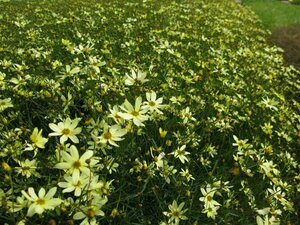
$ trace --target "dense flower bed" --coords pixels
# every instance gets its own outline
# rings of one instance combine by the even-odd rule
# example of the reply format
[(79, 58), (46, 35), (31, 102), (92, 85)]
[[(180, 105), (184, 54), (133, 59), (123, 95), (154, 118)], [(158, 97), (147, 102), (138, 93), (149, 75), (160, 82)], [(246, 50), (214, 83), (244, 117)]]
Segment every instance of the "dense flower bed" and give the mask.
[(284, 67), (281, 50), (266, 44), (265, 38), (268, 34), (261, 29), (256, 17), (233, 0), (185, 0), (181, 1), (161, 0), (98, 1), (55, 0), (51, 1), (9, 1), (0, 3), (0, 154), (2, 166), (0, 173), (0, 223), (15, 224), (218, 224), (294, 224), (299, 218), (299, 138), (300, 134), (299, 97), (299, 72), (292, 67)]

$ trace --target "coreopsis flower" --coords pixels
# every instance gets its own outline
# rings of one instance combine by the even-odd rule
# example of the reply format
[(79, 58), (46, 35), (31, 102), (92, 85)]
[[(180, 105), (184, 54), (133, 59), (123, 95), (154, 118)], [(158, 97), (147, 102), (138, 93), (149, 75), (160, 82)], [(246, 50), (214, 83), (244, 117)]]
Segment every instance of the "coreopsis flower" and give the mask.
[(103, 60), (102, 62), (100, 58), (99, 60), (98, 58), (94, 56), (90, 56), (88, 59), (88, 62), (90, 66), (96, 73), (100, 73), (100, 67), (104, 66), (106, 64)]
[(121, 138), (127, 133), (127, 130), (125, 129), (123, 129), (118, 125), (109, 126), (108, 124), (104, 124), (102, 136), (98, 137), (100, 143), (104, 144), (108, 143), (114, 146), (118, 147), (117, 141), (121, 141), (125, 138)]
[(12, 212), (12, 213), (20, 211), (24, 209), (24, 208), (28, 208), (30, 205), (29, 201), (23, 196), (18, 196), (16, 200), (16, 202), (8, 201), (7, 204), (8, 207), (10, 212)]
[(270, 219), (268, 216), (269, 215), (265, 215), (263, 218), (259, 216), (256, 217), (256, 219), (257, 225), (280, 225), (280, 220), (276, 219), (273, 215)]
[(173, 221), (175, 225), (178, 225), (180, 221), (181, 220), (185, 220), (189, 219), (183, 214), (188, 210), (183, 208), (185, 204), (183, 201), (178, 207), (177, 201), (176, 203), (175, 199), (172, 204), (168, 206), (169, 210), (169, 212), (163, 212), (164, 215), (168, 217), (169, 217), (168, 223), (173, 223)]
[(80, 171), (87, 175), (89, 175), (90, 171), (88, 163), (86, 161), (92, 157), (94, 152), (90, 150), (86, 151), (80, 158), (77, 148), (73, 145), (69, 148), (70, 153), (63, 151), (61, 152), (61, 156), (63, 161), (55, 165), (55, 168), (64, 170), (68, 170), (69, 173), (73, 176), (75, 180), (79, 180), (80, 175)]
[(113, 120), (117, 123), (121, 123), (125, 120), (119, 115), (120, 111), (119, 107), (116, 105), (115, 104), (111, 110), (111, 108), (109, 109), (110, 113), (108, 116), (108, 117), (113, 118)]
[(77, 119), (72, 120), (69, 118), (68, 117), (65, 121), (61, 122), (60, 121), (57, 125), (53, 123), (50, 123), (49, 126), (54, 132), (50, 133), (49, 136), (61, 136), (60, 139), (60, 143), (62, 144), (68, 140), (69, 139), (71, 139), (72, 142), (77, 143), (79, 142), (79, 140), (76, 135), (78, 135), (81, 131), (82, 130), (79, 126), (78, 128), (77, 126), (80, 120), (80, 118), (75, 118)]
[(200, 189), (203, 196), (198, 199), (203, 202), (204, 202), (205, 206), (205, 208), (210, 208), (208, 207), (214, 208), (214, 206), (220, 206), (220, 203), (219, 203), (213, 199), (214, 195), (216, 192), (216, 190), (215, 189), (210, 187), (210, 185), (205, 188), (207, 189), (202, 188)]
[(98, 176), (94, 176), (90, 181), (89, 186), (89, 191), (95, 191), (92, 193), (96, 193), (102, 197), (108, 196), (110, 193), (111, 189), (111, 185), (113, 181), (114, 180), (107, 181), (103, 180), (99, 180), (99, 178)]
[(107, 202), (107, 198), (105, 197), (98, 197), (100, 196), (96, 197), (92, 200), (90, 205), (80, 207), (80, 211), (74, 214), (73, 219), (76, 220), (84, 220), (79, 225), (96, 224), (96, 219), (95, 217), (99, 216), (103, 216), (105, 215), (103, 211), (101, 209), (103, 205)]
[(270, 161), (266, 160), (266, 161), (259, 164), (260, 167), (263, 171), (267, 177), (273, 177), (274, 175), (276, 176), (280, 174), (280, 172), (277, 168), (276, 170), (276, 164), (274, 164), (272, 160)]
[(65, 79), (65, 78), (73, 76), (73, 75), (78, 73), (80, 72), (80, 68), (78, 67), (71, 68), (71, 66), (70, 65), (66, 65), (65, 71), (62, 72), (61, 75), (59, 75), (57, 76), (63, 79)]
[(167, 162), (168, 161), (163, 161), (162, 165), (164, 166), (160, 168), (160, 176), (164, 178), (167, 183), (170, 184), (171, 180), (170, 177), (172, 177), (175, 173), (176, 175), (177, 171), (174, 167), (175, 166), (169, 166)]
[(162, 168), (164, 163), (163, 159), (165, 155), (165, 154), (166, 153), (162, 152), (157, 156), (153, 157), (154, 162), (156, 165), (157, 169)]
[(191, 180), (195, 180), (195, 179), (192, 175), (192, 173), (191, 175), (188, 168), (184, 169), (186, 170), (181, 169), (181, 172), (178, 173), (183, 177), (189, 182)]
[(74, 191), (74, 195), (78, 197), (79, 196), (81, 195), (82, 191), (86, 186), (88, 183), (90, 179), (87, 175), (82, 175), (77, 178), (75, 176), (71, 176), (65, 173), (64, 178), (66, 182), (59, 182), (58, 185), (59, 187), (64, 188), (63, 193), (67, 193), (72, 192)]
[(248, 139), (242, 140), (238, 139), (234, 134), (233, 137), (235, 141), (236, 142), (232, 144), (232, 145), (237, 147), (239, 151), (240, 150), (244, 149), (244, 150), (249, 148), (250, 146), (251, 148), (251, 145), (247, 143)]
[(192, 116), (192, 113), (190, 111), (190, 107), (186, 107), (185, 109), (181, 110), (180, 115), (180, 116), (183, 120), (183, 123), (186, 124), (189, 120), (193, 121), (197, 120)]
[(35, 214), (41, 214), (46, 210), (53, 210), (54, 208), (62, 203), (62, 200), (58, 198), (53, 198), (56, 192), (57, 188), (55, 187), (51, 188), (46, 195), (46, 193), (45, 188), (41, 188), (38, 193), (38, 195), (37, 195), (32, 187), (31, 187), (29, 188), (28, 189), (28, 193), (27, 193), (23, 190), (22, 189), (22, 193), (31, 203), (28, 209), (27, 216), (31, 217)]
[(126, 99), (122, 107), (121, 105), (120, 108), (126, 113), (120, 113), (118, 114), (126, 120), (131, 120), (132, 118), (133, 123), (137, 126), (144, 126), (143, 122), (147, 120), (148, 120), (148, 116), (146, 115), (147, 111), (147, 109), (142, 109), (141, 107), (142, 103), (142, 99), (141, 97), (137, 97), (135, 102), (135, 106), (133, 107), (129, 101), (127, 100)]
[(279, 103), (279, 102), (273, 99), (269, 99), (268, 97), (264, 98), (263, 98), (261, 102), (259, 104), (266, 107), (267, 108), (272, 109), (270, 110), (278, 111), (278, 108), (276, 107)]
[(39, 132), (38, 128), (34, 128), (34, 129), (30, 137), (32, 144), (27, 144), (27, 148), (26, 146), (25, 150), (35, 150), (35, 154), (37, 153), (37, 149), (39, 148), (44, 149), (45, 147), (45, 145), (48, 141), (48, 139), (43, 137), (42, 134), (42, 128)]
[(156, 93), (152, 91), (151, 93), (146, 93), (146, 98), (147, 100), (142, 107), (142, 109), (145, 109), (150, 111), (151, 112), (155, 111), (156, 112), (160, 114), (163, 114), (161, 110), (159, 110), (165, 107), (165, 105), (163, 105), (162, 106), (163, 98), (161, 97), (157, 99)]
[(37, 161), (34, 159), (30, 161), (31, 160), (27, 159), (24, 161), (18, 161), (16, 162), (20, 165), (18, 166), (16, 166), (15, 169), (17, 173), (23, 175), (21, 176), (26, 176), (26, 178), (28, 178), (32, 175), (39, 177), (40, 176), (38, 172), (36, 172), (37, 165)]
[(11, 101), (11, 98), (7, 98), (3, 99), (0, 99), (0, 112), (2, 112), (6, 109), (12, 107), (13, 107), (13, 105)]
[(206, 213), (206, 214), (208, 218), (213, 218), (211, 219), (215, 220), (217, 213), (218, 215), (217, 210), (221, 207), (214, 205), (212, 207), (208, 207), (203, 209), (202, 212), (202, 213)]
[(131, 70), (131, 76), (129, 76), (126, 72), (126, 77), (127, 77), (125, 81), (125, 85), (130, 86), (135, 85), (139, 85), (144, 83), (148, 81), (148, 79), (146, 79), (146, 73), (139, 70), (137, 72), (133, 70)]
[(169, 154), (174, 155), (175, 158), (177, 158), (184, 164), (186, 160), (188, 163), (189, 159), (186, 156), (190, 154), (190, 152), (185, 151), (186, 147), (186, 145), (184, 145), (182, 146), (171, 153)]

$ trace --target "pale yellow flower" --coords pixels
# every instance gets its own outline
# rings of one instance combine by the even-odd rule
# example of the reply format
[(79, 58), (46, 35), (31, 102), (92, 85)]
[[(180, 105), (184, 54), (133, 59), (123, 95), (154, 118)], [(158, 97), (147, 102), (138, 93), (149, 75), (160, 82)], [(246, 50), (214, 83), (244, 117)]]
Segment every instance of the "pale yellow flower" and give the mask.
[(185, 150), (186, 149), (186, 145), (184, 145), (182, 146), (181, 147), (176, 149), (174, 152), (173, 152), (169, 154), (174, 155), (175, 158), (177, 158), (184, 164), (186, 160), (188, 163), (189, 159), (187, 158), (187, 154), (188, 155), (191, 153)]
[(98, 138), (100, 143), (104, 144), (108, 143), (114, 146), (118, 147), (117, 143), (115, 142), (120, 141), (121, 141), (125, 138), (121, 138), (127, 133), (127, 130), (125, 129), (123, 129), (118, 125), (109, 126), (108, 124), (104, 124), (103, 132), (101, 136), (99, 137)]
[(37, 195), (32, 187), (28, 188), (28, 193), (27, 193), (23, 190), (22, 189), (22, 193), (31, 203), (28, 209), (27, 216), (31, 217), (35, 214), (41, 214), (46, 210), (53, 210), (54, 208), (62, 203), (62, 200), (58, 198), (53, 198), (56, 192), (57, 188), (55, 187), (54, 187), (49, 190), (47, 194), (44, 188), (41, 188), (38, 193), (38, 195)]
[(12, 107), (13, 107), (13, 105), (11, 101), (11, 98), (7, 98), (3, 99), (0, 99), (0, 112), (2, 112), (6, 109)]
[(280, 225), (280, 221), (273, 216), (270, 219), (267, 214), (266, 216), (265, 214), (264, 218), (263, 218), (259, 216), (256, 217), (256, 219), (257, 225)]
[(36, 150), (38, 148), (44, 149), (45, 147), (45, 145), (48, 141), (48, 139), (43, 137), (42, 134), (42, 128), (39, 132), (38, 128), (34, 128), (34, 129), (30, 137), (30, 139), (32, 143), (33, 144), (27, 144), (27, 148), (26, 146), (25, 150)]
[(141, 108), (142, 102), (142, 97), (140, 97), (136, 98), (136, 99), (134, 108), (133, 105), (127, 100), (125, 100), (124, 104), (120, 108), (126, 113), (120, 113), (118, 114), (126, 120), (131, 120), (132, 118), (133, 123), (137, 126), (144, 126), (143, 122), (147, 120), (148, 120), (148, 116), (146, 115), (147, 111), (147, 109), (143, 109)]
[(86, 161), (92, 157), (94, 152), (90, 150), (86, 151), (80, 158), (77, 148), (73, 145), (69, 148), (70, 153), (63, 151), (62, 151), (61, 155), (63, 160), (64, 161), (55, 165), (55, 168), (64, 170), (68, 170), (69, 173), (71, 173), (75, 180), (79, 180), (80, 175), (80, 171), (87, 175), (89, 175), (90, 171), (88, 163)]
[(107, 200), (107, 198), (98, 196), (99, 197), (94, 197), (94, 198), (89, 206), (81, 206), (79, 211), (78, 212), (74, 214), (73, 219), (76, 220), (83, 220), (80, 224), (80, 225), (95, 224), (95, 217), (99, 216), (103, 216), (105, 215), (103, 211), (101, 210), (102, 206), (106, 204)]
[(156, 93), (152, 91), (151, 93), (146, 93), (146, 98), (147, 100), (142, 107), (142, 109), (145, 109), (150, 111), (151, 112), (155, 111), (156, 112), (160, 114), (163, 114), (161, 110), (159, 109), (163, 109), (165, 106), (166, 105), (162, 105), (163, 99), (162, 97), (158, 98), (157, 99)]
[(78, 135), (81, 131), (82, 130), (79, 126), (78, 128), (77, 126), (80, 120), (79, 118), (72, 120), (69, 118), (68, 117), (65, 121), (61, 122), (60, 121), (57, 125), (53, 123), (50, 123), (49, 126), (54, 132), (50, 133), (49, 136), (61, 136), (60, 139), (60, 143), (62, 144), (68, 140), (69, 139), (71, 139), (72, 142), (77, 143), (79, 142), (79, 140), (76, 135)]
[(133, 70), (131, 70), (131, 75), (130, 77), (127, 73), (126, 75), (127, 79), (126, 77), (125, 83), (127, 86), (138, 85), (142, 84), (148, 81), (148, 79), (146, 79), (146, 73), (139, 70), (137, 72)]
[(202, 188), (200, 189), (203, 196), (198, 199), (203, 202), (204, 202), (205, 206), (205, 208), (209, 208), (209, 207), (213, 208), (215, 206), (220, 206), (220, 203), (219, 203), (213, 199), (214, 195), (216, 192), (216, 190), (215, 189), (210, 187), (209, 185), (208, 187), (205, 188), (207, 189)]
[(79, 196), (81, 195), (82, 191), (86, 186), (88, 183), (90, 179), (88, 176), (84, 175), (82, 175), (77, 178), (75, 176), (71, 176), (65, 173), (64, 178), (66, 182), (59, 182), (58, 185), (59, 187), (64, 188), (63, 193), (67, 193), (72, 192), (74, 191), (74, 195), (78, 197)]
[(36, 177), (40, 176), (38, 172), (36, 172), (37, 165), (37, 161), (34, 159), (30, 161), (31, 160), (27, 159), (24, 161), (17, 161), (20, 166), (19, 167), (15, 167), (15, 169), (17, 173), (23, 175), (21, 176), (26, 176), (26, 178), (28, 178), (32, 175), (36, 176)]
[(163, 212), (163, 214), (169, 217), (168, 223), (170, 223), (174, 222), (174, 224), (179, 224), (180, 220), (185, 220), (189, 219), (183, 214), (188, 210), (186, 209), (183, 210), (183, 208), (185, 204), (184, 202), (178, 205), (176, 201), (174, 200), (172, 204), (168, 206), (169, 210), (169, 212)]

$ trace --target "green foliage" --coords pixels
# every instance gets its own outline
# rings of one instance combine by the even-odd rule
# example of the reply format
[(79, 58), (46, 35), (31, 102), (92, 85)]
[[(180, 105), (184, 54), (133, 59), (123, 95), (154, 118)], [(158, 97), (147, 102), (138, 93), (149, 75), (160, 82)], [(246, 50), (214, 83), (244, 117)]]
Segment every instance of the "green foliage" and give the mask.
[(300, 0), (290, 0), (289, 2), (296, 5), (300, 5)]
[(0, 135), (1, 179), (5, 181), (0, 183), (0, 222), (11, 224), (249, 224), (277, 224), (296, 223), (299, 209), (299, 138), (300, 134), (299, 97), (300, 92), (299, 71), (293, 68), (284, 66), (281, 50), (266, 43), (267, 35), (252, 12), (238, 5), (233, 1), (215, 0), (192, 1), (152, 0), (108, 1), (55, 0), (51, 1), (9, 1), (0, 3)]

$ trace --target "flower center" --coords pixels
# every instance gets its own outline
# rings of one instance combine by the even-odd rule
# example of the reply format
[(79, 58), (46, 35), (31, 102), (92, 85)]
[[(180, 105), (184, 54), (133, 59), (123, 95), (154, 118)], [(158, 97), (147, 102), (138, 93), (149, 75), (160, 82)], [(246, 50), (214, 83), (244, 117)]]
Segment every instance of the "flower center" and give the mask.
[(177, 211), (173, 211), (173, 213), (172, 213), (174, 217), (179, 217), (180, 216), (180, 212), (176, 210)]
[(87, 212), (87, 217), (91, 218), (94, 217), (95, 217), (96, 213), (95, 212), (92, 208), (89, 208)]
[(109, 132), (105, 132), (104, 135), (103, 135), (105, 139), (110, 140), (112, 138), (112, 134), (108, 131)]
[(134, 110), (131, 114), (136, 117), (139, 116), (139, 112), (135, 111)]
[(207, 196), (207, 201), (210, 201), (208, 202), (212, 201), (213, 198), (211, 196)]
[(149, 106), (153, 107), (157, 105), (156, 104), (154, 101), (150, 101), (148, 102)]
[(74, 162), (73, 165), (74, 168), (79, 169), (81, 166), (81, 162), (78, 160)]
[(277, 199), (280, 199), (282, 198), (282, 195), (279, 193), (275, 195), (279, 198)]
[(81, 185), (81, 182), (79, 181), (73, 186), (78, 187), (82, 186)]
[(30, 170), (30, 167), (28, 166), (22, 166), (22, 169), (23, 171)]
[(62, 131), (63, 135), (69, 135), (71, 133), (70, 129), (66, 128), (65, 127)]
[(36, 204), (39, 205), (45, 205), (45, 203), (46, 203), (44, 199), (39, 198), (36, 200)]
[(137, 78), (135, 78), (134, 81), (135, 84), (142, 84), (141, 80)]

